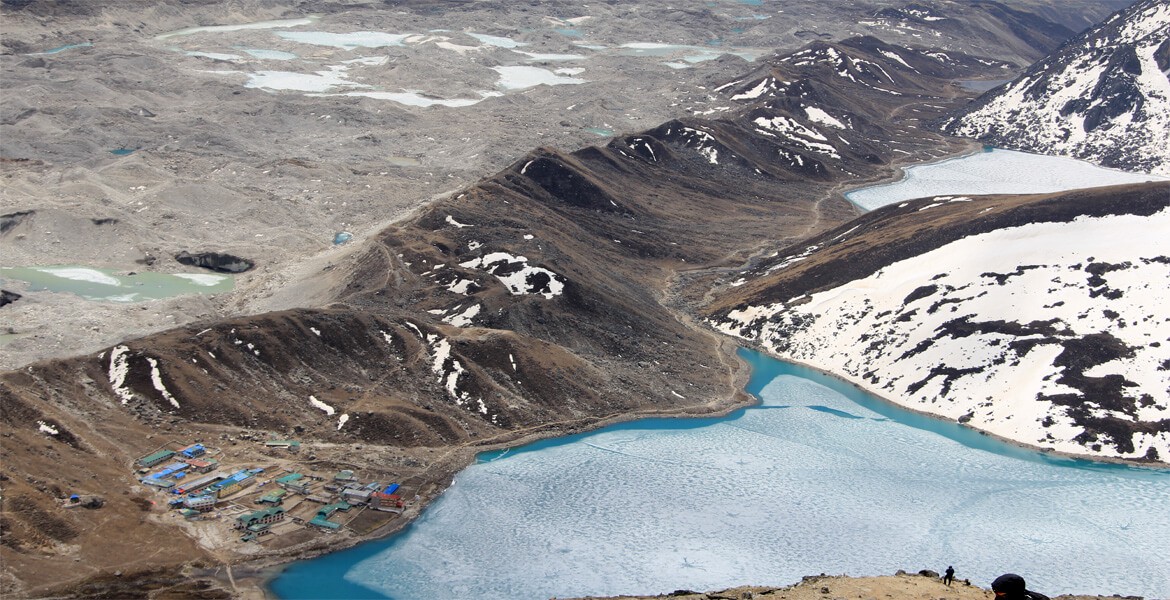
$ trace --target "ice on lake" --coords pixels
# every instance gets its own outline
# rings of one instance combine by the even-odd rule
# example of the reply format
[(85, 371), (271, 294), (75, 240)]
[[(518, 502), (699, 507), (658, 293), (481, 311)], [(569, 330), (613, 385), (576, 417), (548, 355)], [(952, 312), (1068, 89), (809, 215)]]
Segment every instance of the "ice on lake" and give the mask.
[(72, 265), (33, 267), (0, 267), (0, 284), (10, 279), (26, 282), (29, 290), (71, 293), (88, 300), (112, 302), (138, 302), (190, 294), (209, 294), (230, 291), (234, 284), (234, 278), (229, 275), (205, 273), (178, 273), (174, 274), (150, 272), (124, 273), (112, 270)]
[(547, 69), (529, 66), (498, 66), (492, 67), (500, 76), (497, 86), (509, 90), (523, 89), (543, 85), (584, 84), (586, 80), (568, 76), (561, 76)]
[(1048, 193), (1076, 189), (1168, 179), (1162, 176), (1132, 173), (1100, 167), (1088, 162), (1067, 157), (1038, 155), (1008, 150), (994, 149), (988, 151), (934, 163), (905, 168), (903, 179), (894, 183), (868, 187), (845, 193), (846, 198), (862, 208), (869, 210), (910, 199), (949, 194), (963, 195)]
[(507, 37), (482, 34), (468, 32), (467, 35), (485, 44), (502, 48), (513, 49), (519, 47), (527, 46), (528, 44), (524, 42), (519, 42)]
[(293, 27), (310, 24), (316, 21), (317, 17), (312, 16), (303, 18), (276, 20), (271, 20), (247, 23), (227, 25), (199, 26), (191, 27), (164, 33), (154, 37), (159, 40), (202, 33), (220, 33), (240, 31)]
[(349, 96), (359, 96), (392, 101), (404, 105), (422, 107), (440, 106), (453, 107), (464, 107), (476, 104), (486, 98), (501, 95), (497, 92), (480, 92), (480, 98), (453, 98), (449, 99), (433, 97), (417, 91), (405, 90), (401, 92), (373, 91), (347, 92), (342, 95)]
[(414, 35), (410, 33), (402, 34), (397, 34), (369, 31), (364, 31), (345, 33), (336, 33), (320, 31), (294, 31), (292, 32), (278, 32), (278, 36), (289, 41), (308, 44), (334, 47), (346, 50), (353, 50), (360, 47), (370, 48), (391, 47), (399, 47), (404, 46), (403, 40)]
[[(876, 575), (955, 565), (958, 575), (985, 586), (998, 574), (1014, 570), (1043, 592), (1170, 595), (1170, 560), (1163, 543), (1170, 538), (1170, 472), (1049, 460), (1029, 451), (994, 452), (889, 418), (809, 379), (781, 374), (762, 391), (763, 405), (720, 419), (693, 421), (658, 420), (622, 425), (485, 460), (458, 474), (455, 484), (401, 535), (348, 557), (343, 553), (332, 557), (344, 572), (342, 585), (391, 598), (539, 598), (717, 589), (741, 584), (782, 585), (819, 572)], [(303, 573), (273, 586), (281, 597), (320, 597), (335, 589), (320, 572)]]

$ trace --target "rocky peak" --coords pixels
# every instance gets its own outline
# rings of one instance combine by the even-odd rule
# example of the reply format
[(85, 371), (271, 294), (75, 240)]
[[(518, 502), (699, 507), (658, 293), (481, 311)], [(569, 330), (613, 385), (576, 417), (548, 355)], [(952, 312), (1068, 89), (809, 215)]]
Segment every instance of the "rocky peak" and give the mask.
[(993, 90), (942, 123), (944, 132), (971, 137), (1001, 146), (1048, 154), (1069, 155), (1117, 168), (1170, 175), (1170, 81), (1166, 72), (1170, 64), (1170, 3), (1165, 0), (1141, 0), (1070, 41), (1006, 86)]

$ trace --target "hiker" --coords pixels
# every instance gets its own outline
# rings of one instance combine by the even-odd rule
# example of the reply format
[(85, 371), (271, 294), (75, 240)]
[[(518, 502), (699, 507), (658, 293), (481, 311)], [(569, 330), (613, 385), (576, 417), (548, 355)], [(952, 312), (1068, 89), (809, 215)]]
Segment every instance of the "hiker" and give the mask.
[(950, 587), (953, 581), (955, 572), (952, 566), (948, 566), (945, 572), (943, 579), (944, 584), (948, 587)]
[(1046, 596), (1039, 593), (1027, 590), (1025, 580), (1019, 575), (1012, 573), (1008, 573), (1000, 576), (995, 579), (992, 584), (992, 589), (995, 594), (996, 600), (1051, 600)]

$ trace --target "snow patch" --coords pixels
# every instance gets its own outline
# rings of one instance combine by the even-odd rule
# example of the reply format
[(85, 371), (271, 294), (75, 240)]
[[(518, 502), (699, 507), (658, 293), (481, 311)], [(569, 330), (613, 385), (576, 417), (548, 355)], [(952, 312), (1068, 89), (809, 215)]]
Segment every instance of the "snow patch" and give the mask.
[(133, 392), (125, 383), (129, 368), (129, 348), (126, 346), (116, 346), (111, 350), (108, 377), (115, 394), (120, 398), (123, 405), (127, 404), (133, 397)]
[(319, 400), (315, 396), (311, 395), (309, 397), (309, 401), (312, 406), (321, 410), (327, 414), (325, 415), (332, 416), (335, 414), (335, 408)]
[(146, 359), (151, 369), (151, 378), (154, 388), (167, 400), (176, 408), (180, 408), (178, 401), (172, 396), (166, 388), (162, 380), (161, 373), (158, 367), (158, 362), (156, 359), (147, 357)]

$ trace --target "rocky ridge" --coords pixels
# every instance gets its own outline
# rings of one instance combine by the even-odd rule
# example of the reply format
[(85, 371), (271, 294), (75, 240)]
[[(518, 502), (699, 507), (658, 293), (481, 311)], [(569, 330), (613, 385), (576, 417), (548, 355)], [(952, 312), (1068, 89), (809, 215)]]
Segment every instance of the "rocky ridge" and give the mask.
[(757, 265), (709, 310), (709, 321), (724, 332), (756, 342), (777, 355), (837, 373), (912, 408), (969, 425), (1027, 445), (1074, 454), (1165, 462), (1170, 453), (1170, 407), (1164, 401), (1170, 388), (1169, 323), (1158, 308), (1165, 299), (1157, 282), (1170, 275), (1170, 249), (1156, 232), (1170, 224), (1170, 184), (1154, 183), (1033, 196), (937, 197), (905, 202), (873, 211), (855, 221), (778, 253)]
[(942, 122), (942, 130), (953, 135), (976, 138), (998, 146), (1040, 153), (1073, 156), (1111, 167), (1160, 174), (1170, 174), (1170, 145), (1167, 141), (1170, 130), (1170, 4), (1162, 0), (1141, 0), (1067, 43), (1009, 83), (984, 95), (970, 106)]
[[(570, 431), (638, 414), (683, 414), (729, 407), (749, 400), (738, 394), (739, 367), (715, 335), (686, 321), (676, 306), (690, 295), (668, 295), (675, 271), (737, 264), (747, 258), (745, 246), (781, 237), (793, 239), (853, 217), (853, 207), (827, 193), (838, 177), (880, 177), (896, 150), (917, 160), (954, 152), (958, 147), (915, 126), (964, 100), (945, 69), (932, 76), (902, 64), (926, 64), (928, 48), (899, 48), (899, 60), (883, 55), (869, 39), (814, 46), (828, 58), (793, 67), (781, 56), (755, 75), (720, 85), (730, 107), (716, 119), (687, 117), (571, 153), (541, 147), (497, 174), (438, 202), (351, 249), (346, 260), (323, 264), (301, 283), (277, 292), (265, 302), (290, 307), (258, 315), (194, 323), (69, 359), (43, 361), (0, 375), (7, 498), (41, 498), (102, 481), (124, 481), (126, 464), (168, 439), (253, 440), (292, 435), (321, 447), (318, 464), (354, 464), (399, 479), (429, 499), (475, 450)], [(173, 525), (151, 511), (144, 491), (129, 483), (125, 495), (110, 494), (103, 528), (91, 526), (80, 512), (62, 513), (63, 538), (41, 539), (29, 511), (7, 511), (6, 589), (26, 594), (60, 583), (52, 572), (31, 565), (69, 562), (82, 551), (96, 583), (103, 569), (143, 541), (173, 534)], [(232, 548), (204, 541), (147, 563), (170, 572), (246, 560)], [(86, 553), (112, 528), (134, 532), (96, 556)], [(907, 103), (921, 103), (913, 117), (892, 125), (884, 117)], [(320, 549), (307, 541), (273, 554), (275, 561)], [(792, 85), (736, 100), (766, 80)], [(307, 291), (322, 300), (320, 309), (291, 308)], [(836, 75), (838, 55), (860, 69), (850, 77)], [(876, 88), (896, 77), (909, 91), (895, 94)], [(986, 65), (966, 67), (955, 66), (957, 74), (977, 76)]]

